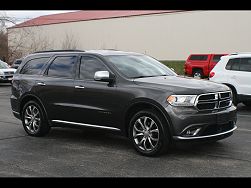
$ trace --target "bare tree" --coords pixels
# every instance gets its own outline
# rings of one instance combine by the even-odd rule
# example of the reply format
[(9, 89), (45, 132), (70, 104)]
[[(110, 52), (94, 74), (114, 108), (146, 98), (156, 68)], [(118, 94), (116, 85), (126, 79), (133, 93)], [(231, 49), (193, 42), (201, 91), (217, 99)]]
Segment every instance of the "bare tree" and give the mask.
[(63, 42), (62, 43), (61, 49), (65, 50), (72, 49), (77, 49), (78, 47), (78, 43), (77, 41), (72, 34), (66, 33), (65, 36), (65, 38)]
[(9, 61), (12, 61), (18, 58), (20, 58), (28, 54), (32, 53), (36, 51), (50, 50), (53, 48), (53, 44), (46, 35), (41, 35), (41, 30), (37, 28), (34, 25), (34, 27), (14, 28), (12, 28), (8, 29), (8, 43), (9, 51), (8, 55)]

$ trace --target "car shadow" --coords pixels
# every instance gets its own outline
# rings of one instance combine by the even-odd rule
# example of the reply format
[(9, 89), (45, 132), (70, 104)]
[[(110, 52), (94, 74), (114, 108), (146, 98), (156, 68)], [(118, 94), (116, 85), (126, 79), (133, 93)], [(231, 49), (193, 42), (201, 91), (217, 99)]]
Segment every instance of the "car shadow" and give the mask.
[[(44, 138), (49, 140), (53, 140), (53, 144), (79, 144), (79, 145), (83, 144), (89, 147), (100, 147), (108, 149), (122, 151), (128, 153), (135, 154), (137, 153), (130, 142), (126, 137), (106, 131), (96, 130), (84, 129), (58, 128), (53, 128), (49, 134)], [(175, 157), (181, 157), (188, 156), (186, 157), (200, 156), (203, 152), (203, 154), (207, 153), (207, 154), (216, 152), (214, 150), (224, 150), (224, 143), (219, 142), (191, 143), (175, 143), (171, 145), (167, 153), (156, 157), (158, 158)]]

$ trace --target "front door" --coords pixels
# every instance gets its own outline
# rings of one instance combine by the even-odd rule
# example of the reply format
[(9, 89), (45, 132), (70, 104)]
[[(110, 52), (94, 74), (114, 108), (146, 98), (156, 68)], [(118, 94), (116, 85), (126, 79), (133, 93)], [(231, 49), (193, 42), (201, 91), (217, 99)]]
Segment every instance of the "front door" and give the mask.
[(74, 106), (76, 107), (75, 114), (75, 118), (77, 122), (90, 125), (94, 127), (97, 126), (102, 126), (103, 128), (110, 127), (111, 129), (119, 127), (116, 121), (117, 104), (116, 95), (117, 88), (115, 84), (109, 86), (108, 82), (94, 81), (94, 75), (96, 71), (107, 71), (111, 72), (100, 59), (90, 56), (82, 56), (80, 60), (79, 73), (78, 77), (75, 81), (74, 86), (75, 84), (74, 97)]

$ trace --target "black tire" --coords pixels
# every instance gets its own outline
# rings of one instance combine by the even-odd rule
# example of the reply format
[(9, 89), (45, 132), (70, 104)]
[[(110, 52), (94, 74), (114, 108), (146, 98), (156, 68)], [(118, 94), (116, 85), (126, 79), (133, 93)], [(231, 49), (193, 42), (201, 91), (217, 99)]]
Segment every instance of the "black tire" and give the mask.
[(191, 75), (195, 78), (203, 79), (201, 78), (203, 78), (203, 74), (202, 70), (198, 69), (194, 69), (196, 70), (193, 70), (193, 75)]
[(32, 136), (39, 137), (46, 135), (50, 131), (50, 127), (47, 120), (44, 112), (40, 106), (36, 101), (28, 101), (24, 106), (22, 110), (22, 121), (24, 129), (28, 135)]
[[(168, 149), (170, 145), (170, 137), (167, 130), (168, 130), (166, 121), (164, 119), (159, 113), (154, 111), (155, 110), (143, 110), (138, 112), (134, 115), (132, 117), (129, 124), (129, 138), (133, 145), (136, 151), (145, 156), (156, 156), (163, 153), (167, 152)], [(138, 120), (146, 126), (145, 128), (151, 128), (148, 130), (144, 130), (138, 121)], [(136, 136), (136, 131), (138, 129), (140, 129), (138, 133), (144, 135)], [(145, 146), (143, 146), (140, 144), (144, 137), (145, 140), (141, 143)], [(147, 117), (145, 121), (140, 118), (145, 118), (143, 117)], [(158, 128), (158, 132), (157, 134), (157, 130)], [(150, 148), (150, 150), (146, 150)], [(158, 138), (158, 141), (154, 141), (157, 140)], [(153, 124), (151, 123), (154, 122)], [(145, 133), (140, 133), (143, 132)], [(154, 139), (156, 140), (151, 140)], [(153, 146), (155, 147), (150, 147)], [(136, 125), (136, 129), (135, 128)]]
[(230, 87), (230, 88), (232, 92), (233, 103), (236, 107), (237, 106), (239, 102), (238, 101), (237, 93), (235, 89), (232, 87)]
[(251, 101), (247, 101), (243, 102), (244, 105), (248, 107), (251, 107)]

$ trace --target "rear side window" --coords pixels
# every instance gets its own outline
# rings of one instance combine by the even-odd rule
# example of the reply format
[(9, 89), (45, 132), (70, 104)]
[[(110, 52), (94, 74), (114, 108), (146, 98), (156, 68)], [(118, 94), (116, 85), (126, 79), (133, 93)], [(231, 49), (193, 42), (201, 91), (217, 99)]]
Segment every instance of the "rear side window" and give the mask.
[(240, 58), (236, 58), (234, 59), (230, 59), (227, 64), (226, 67), (227, 70), (230, 70), (239, 71), (240, 63)]
[(208, 57), (208, 55), (191, 55), (189, 59), (190, 60), (202, 61), (206, 61)]
[(47, 62), (50, 58), (48, 57), (45, 57), (41, 58), (33, 59), (27, 62), (22, 69), (20, 73), (21, 74), (25, 74), (32, 75), (39, 74), (39, 73), (43, 67)]
[(223, 55), (214, 55), (213, 58), (213, 62), (219, 62), (221, 58)]
[(74, 76), (74, 69), (77, 59), (77, 57), (75, 56), (63, 56), (59, 57), (56, 57), (52, 63), (51, 64), (48, 70), (47, 75), (53, 77), (71, 78), (75, 77)]
[(251, 58), (241, 58), (240, 68), (240, 72), (241, 71), (251, 72)]
[(81, 58), (80, 71), (80, 79), (87, 79), (94, 80), (94, 78), (95, 72), (100, 71), (107, 71), (107, 70), (105, 66), (102, 62), (97, 59), (92, 57), (88, 57), (86, 56)]

